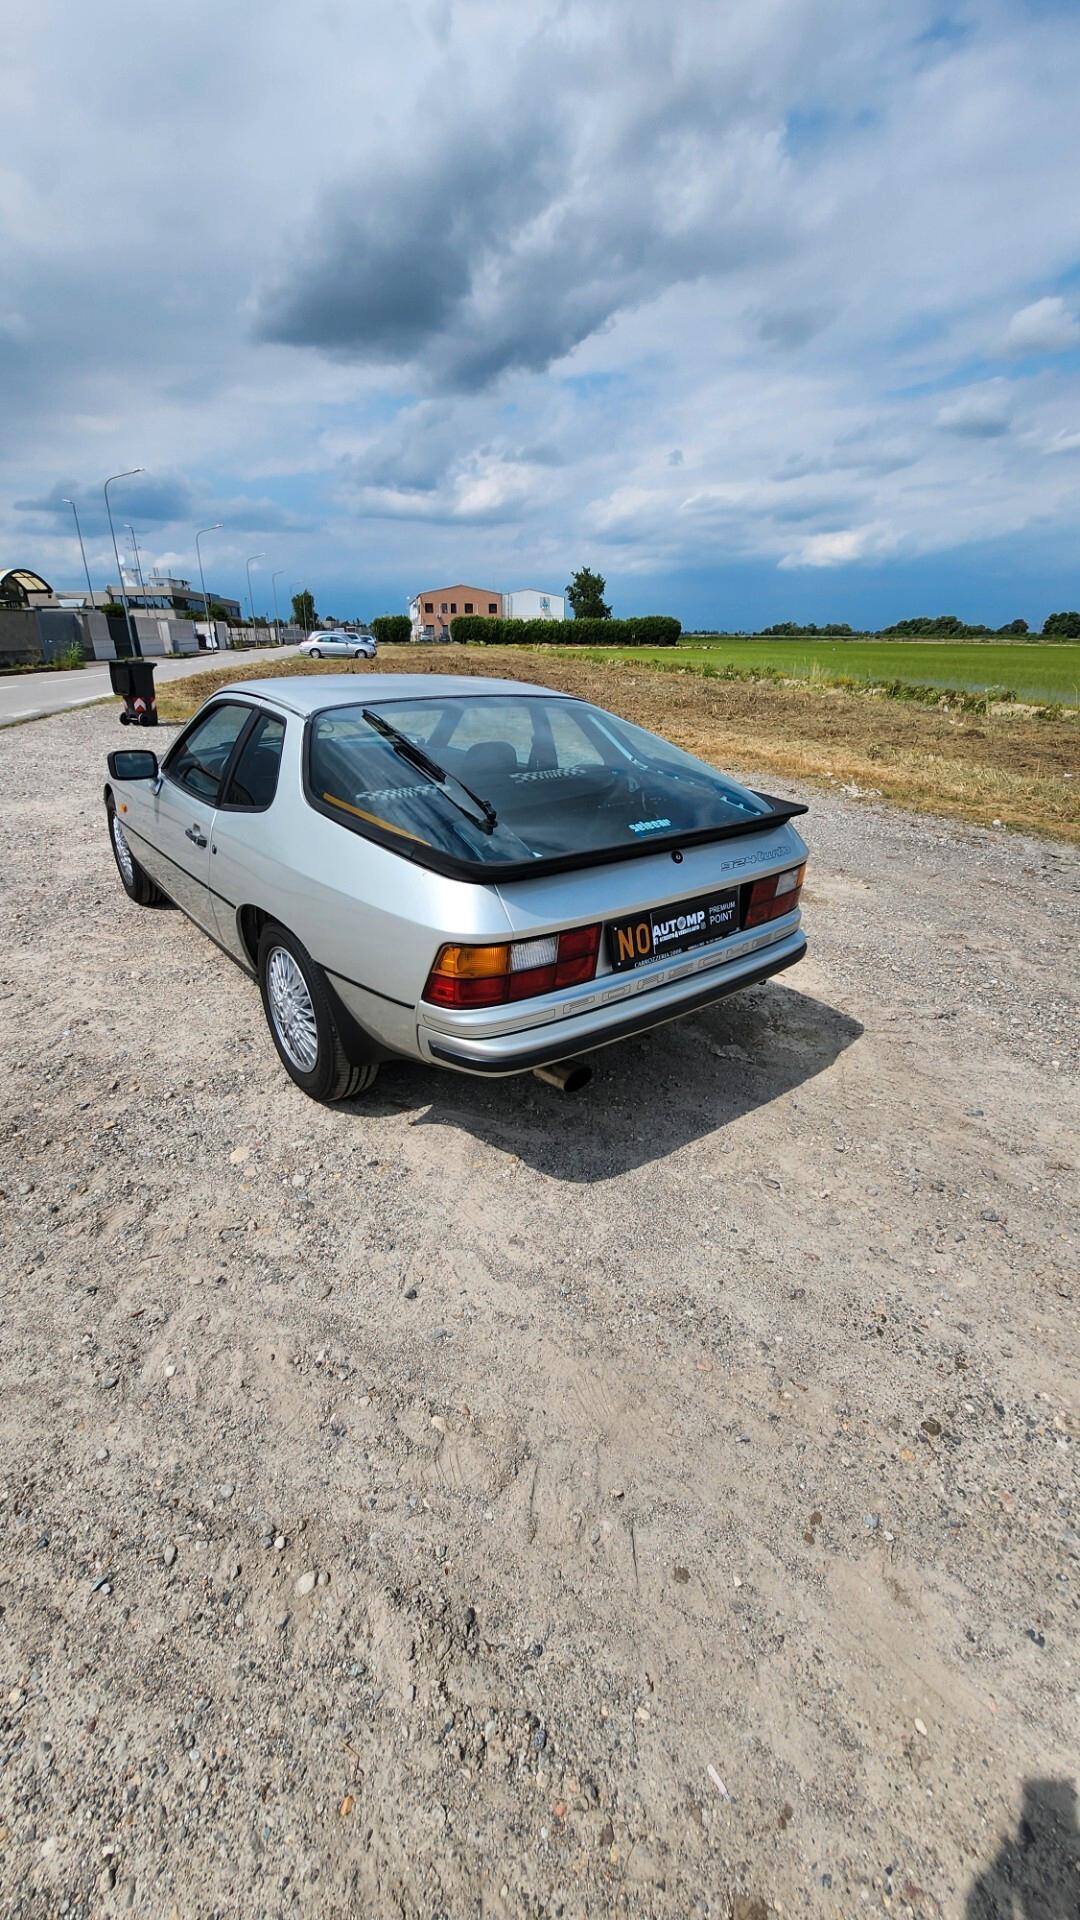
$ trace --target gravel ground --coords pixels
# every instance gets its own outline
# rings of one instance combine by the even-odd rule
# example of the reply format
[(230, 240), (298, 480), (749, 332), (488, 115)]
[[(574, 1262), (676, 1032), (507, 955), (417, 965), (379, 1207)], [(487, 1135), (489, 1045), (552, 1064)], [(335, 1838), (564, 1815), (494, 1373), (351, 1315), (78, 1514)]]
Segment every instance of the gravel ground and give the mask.
[(315, 1108), (279, 1069), (252, 985), (177, 913), (128, 904), (112, 869), (99, 797), (113, 713), (88, 709), (2, 735), (3, 1338), (0, 1347), (0, 1914), (11, 1915), (609, 1916), (928, 1915), (1074, 1920), (1080, 1906), (1076, 1272), (1076, 855), (1052, 844), (954, 828), (832, 795), (811, 797), (810, 957), (792, 975), (597, 1058), (592, 1087), (569, 1100), (529, 1079), (487, 1085), (402, 1065), (350, 1107)]

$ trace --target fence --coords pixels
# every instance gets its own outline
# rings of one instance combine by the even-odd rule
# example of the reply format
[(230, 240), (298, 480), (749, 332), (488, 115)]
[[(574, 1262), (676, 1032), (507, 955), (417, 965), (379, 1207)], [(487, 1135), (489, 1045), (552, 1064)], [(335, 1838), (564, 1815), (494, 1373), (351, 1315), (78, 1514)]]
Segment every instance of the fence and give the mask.
[[(274, 627), (234, 628), (221, 621), (191, 621), (133, 611), (129, 624), (125, 615), (50, 608), (31, 609), (0, 609), (0, 668), (48, 665), (77, 648), (85, 659), (105, 660), (129, 657), (134, 651), (151, 658), (239, 648), (272, 647), (276, 644)], [(289, 625), (280, 627), (281, 645), (294, 645), (305, 636), (303, 629)]]

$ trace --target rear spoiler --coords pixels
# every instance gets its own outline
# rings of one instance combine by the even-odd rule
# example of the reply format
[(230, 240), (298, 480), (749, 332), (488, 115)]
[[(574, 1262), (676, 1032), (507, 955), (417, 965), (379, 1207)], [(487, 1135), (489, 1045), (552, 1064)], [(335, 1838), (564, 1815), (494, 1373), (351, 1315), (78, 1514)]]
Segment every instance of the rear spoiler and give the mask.
[[(723, 842), (775, 829), (808, 812), (808, 805), (755, 791), (754, 797), (768, 804), (769, 813), (709, 828), (657, 836), (622, 847), (589, 850), (527, 861), (496, 863), (467, 861), (422, 842), (410, 842), (365, 823), (362, 836), (389, 847), (402, 857), (445, 876), (481, 884), (495, 884), (614, 864), (665, 852), (680, 852), (692, 847)], [(308, 789), (309, 803), (343, 826), (352, 826)]]

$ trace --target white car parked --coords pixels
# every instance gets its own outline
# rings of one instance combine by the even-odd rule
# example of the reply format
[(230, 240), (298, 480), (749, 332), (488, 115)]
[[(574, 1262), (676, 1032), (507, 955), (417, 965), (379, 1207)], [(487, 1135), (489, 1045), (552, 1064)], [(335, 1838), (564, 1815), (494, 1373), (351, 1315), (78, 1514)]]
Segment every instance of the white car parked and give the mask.
[(371, 633), (340, 630), (313, 631), (299, 646), (299, 651), (312, 659), (345, 657), (373, 659), (377, 651), (376, 641)]

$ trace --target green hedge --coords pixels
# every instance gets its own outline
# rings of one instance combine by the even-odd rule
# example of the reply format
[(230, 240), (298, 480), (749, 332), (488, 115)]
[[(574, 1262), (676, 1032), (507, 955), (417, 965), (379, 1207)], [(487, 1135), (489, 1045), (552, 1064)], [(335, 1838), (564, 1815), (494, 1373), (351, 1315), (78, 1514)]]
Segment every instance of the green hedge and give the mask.
[(409, 642), (411, 635), (410, 619), (406, 614), (377, 616), (371, 623), (371, 630), (378, 645), (404, 644)]
[(472, 615), (456, 617), (451, 623), (451, 635), (454, 642), (470, 644), (522, 646), (580, 645), (601, 646), (675, 646), (681, 633), (681, 622), (672, 616), (655, 615), (626, 619), (578, 619), (567, 621), (500, 619)]

